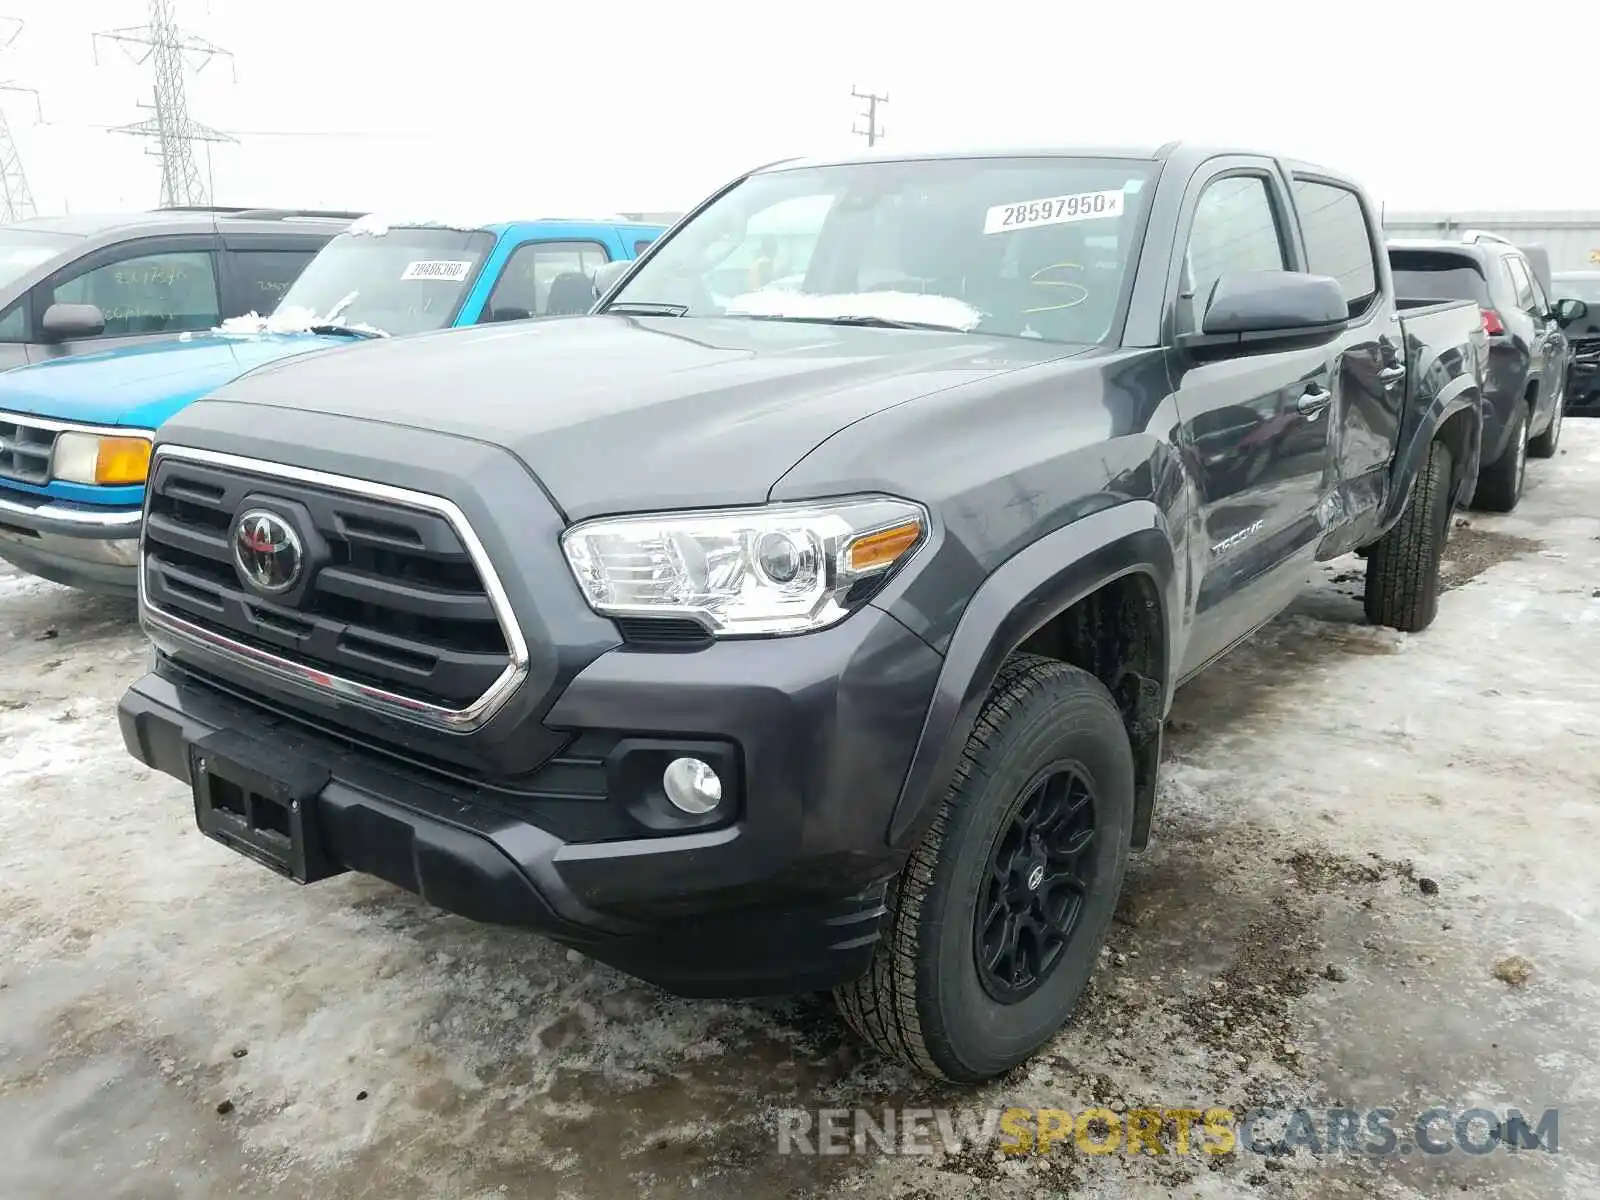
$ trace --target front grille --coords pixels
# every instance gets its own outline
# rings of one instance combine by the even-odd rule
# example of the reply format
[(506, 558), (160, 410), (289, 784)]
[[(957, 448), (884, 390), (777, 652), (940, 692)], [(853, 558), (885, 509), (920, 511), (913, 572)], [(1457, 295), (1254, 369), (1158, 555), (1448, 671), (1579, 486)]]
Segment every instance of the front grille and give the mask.
[(8, 414), (0, 414), (0, 477), (30, 484), (41, 485), (49, 483), (51, 459), (57, 434), (57, 430), (29, 423), (25, 419)]
[[(512, 658), (507, 634), (461, 532), (441, 513), (228, 465), (163, 454), (153, 474), (144, 539), (145, 584), (151, 609), (176, 617), (247, 648), (425, 705), (456, 711), (472, 707), (502, 679)], [(263, 504), (290, 514), (308, 548), (309, 582), (292, 603), (278, 603), (243, 584), (235, 567), (230, 532), (238, 513)]]

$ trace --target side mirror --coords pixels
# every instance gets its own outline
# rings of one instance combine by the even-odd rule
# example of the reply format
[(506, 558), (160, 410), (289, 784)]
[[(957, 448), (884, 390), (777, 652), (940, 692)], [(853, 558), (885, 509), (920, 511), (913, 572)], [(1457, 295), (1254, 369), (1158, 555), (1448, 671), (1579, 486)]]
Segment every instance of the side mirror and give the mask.
[(607, 263), (597, 269), (594, 275), (594, 286), (597, 300), (607, 295), (621, 278), (633, 265), (633, 260), (615, 260)]
[(41, 332), (44, 340), (52, 342), (73, 340), (101, 335), (105, 331), (106, 321), (103, 312), (92, 304), (54, 303), (46, 309), (41, 322)]
[(1214, 284), (1199, 332), (1180, 336), (1179, 347), (1201, 358), (1221, 357), (1300, 344), (1310, 344), (1338, 333), (1349, 324), (1348, 306), (1338, 282), (1331, 277), (1284, 271), (1249, 271), (1223, 276)]
[(1566, 298), (1556, 301), (1553, 314), (1557, 322), (1564, 327), (1587, 317), (1588, 313), (1588, 306), (1584, 301), (1572, 298)]

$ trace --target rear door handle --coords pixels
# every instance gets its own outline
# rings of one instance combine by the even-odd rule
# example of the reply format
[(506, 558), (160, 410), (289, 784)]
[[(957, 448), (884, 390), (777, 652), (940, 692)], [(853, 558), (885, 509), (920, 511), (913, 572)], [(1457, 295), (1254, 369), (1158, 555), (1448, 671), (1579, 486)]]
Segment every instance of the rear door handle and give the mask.
[(1311, 386), (1297, 400), (1297, 412), (1314, 422), (1330, 404), (1333, 396), (1331, 391)]
[(1377, 373), (1378, 380), (1386, 384), (1393, 383), (1403, 378), (1406, 373), (1406, 365), (1398, 364), (1382, 368)]

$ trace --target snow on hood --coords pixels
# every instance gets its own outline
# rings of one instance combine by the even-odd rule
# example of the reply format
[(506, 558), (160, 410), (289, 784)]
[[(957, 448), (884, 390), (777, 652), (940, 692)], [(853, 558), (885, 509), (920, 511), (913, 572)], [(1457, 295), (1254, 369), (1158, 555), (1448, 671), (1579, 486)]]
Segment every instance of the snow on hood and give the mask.
[(980, 311), (957, 299), (940, 295), (894, 292), (851, 293), (818, 295), (778, 290), (764, 290), (737, 296), (726, 304), (725, 311), (730, 315), (812, 318), (852, 317), (873, 317), (885, 320), (947, 326), (964, 331), (974, 329), (984, 317)]
[(413, 218), (390, 214), (368, 214), (351, 224), (345, 231), (351, 235), (383, 237), (394, 228), (433, 228), (464, 232), (479, 232), (499, 223), (502, 218), (484, 220), (437, 216)]
[[(353, 331), (384, 337), (390, 336), (387, 332), (364, 323), (344, 323), (339, 320), (341, 314), (357, 297), (359, 292), (351, 291), (325, 314), (319, 314), (302, 306), (281, 306), (265, 317), (253, 311), (242, 316), (226, 319), (211, 332), (229, 336), (256, 336), (262, 334), (290, 334), (310, 332), (314, 326), (338, 324)], [(191, 334), (180, 335), (180, 340), (188, 340)]]

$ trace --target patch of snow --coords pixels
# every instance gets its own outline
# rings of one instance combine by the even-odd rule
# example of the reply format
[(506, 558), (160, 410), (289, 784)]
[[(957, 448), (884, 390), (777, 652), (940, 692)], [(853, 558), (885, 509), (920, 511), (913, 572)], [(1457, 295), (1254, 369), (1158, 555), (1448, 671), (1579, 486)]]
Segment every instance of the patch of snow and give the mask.
[(303, 306), (281, 306), (266, 318), (253, 311), (240, 317), (228, 318), (212, 331), (224, 335), (249, 337), (265, 334), (291, 334), (308, 332), (315, 326), (337, 324), (352, 330), (381, 337), (390, 336), (387, 332), (362, 322), (346, 323), (340, 320), (341, 315), (360, 294), (352, 290), (325, 314), (319, 314)]
[(945, 326), (962, 331), (974, 329), (983, 320), (983, 313), (960, 300), (940, 295), (897, 292), (810, 294), (780, 290), (762, 290), (735, 297), (725, 306), (728, 315), (771, 316), (809, 318), (868, 317)]
[(459, 215), (455, 217), (405, 217), (396, 215), (368, 214), (351, 224), (345, 232), (355, 236), (383, 237), (396, 228), (431, 228), (465, 232), (476, 232), (502, 222), (504, 218), (495, 218), (486, 220), (464, 219)]

